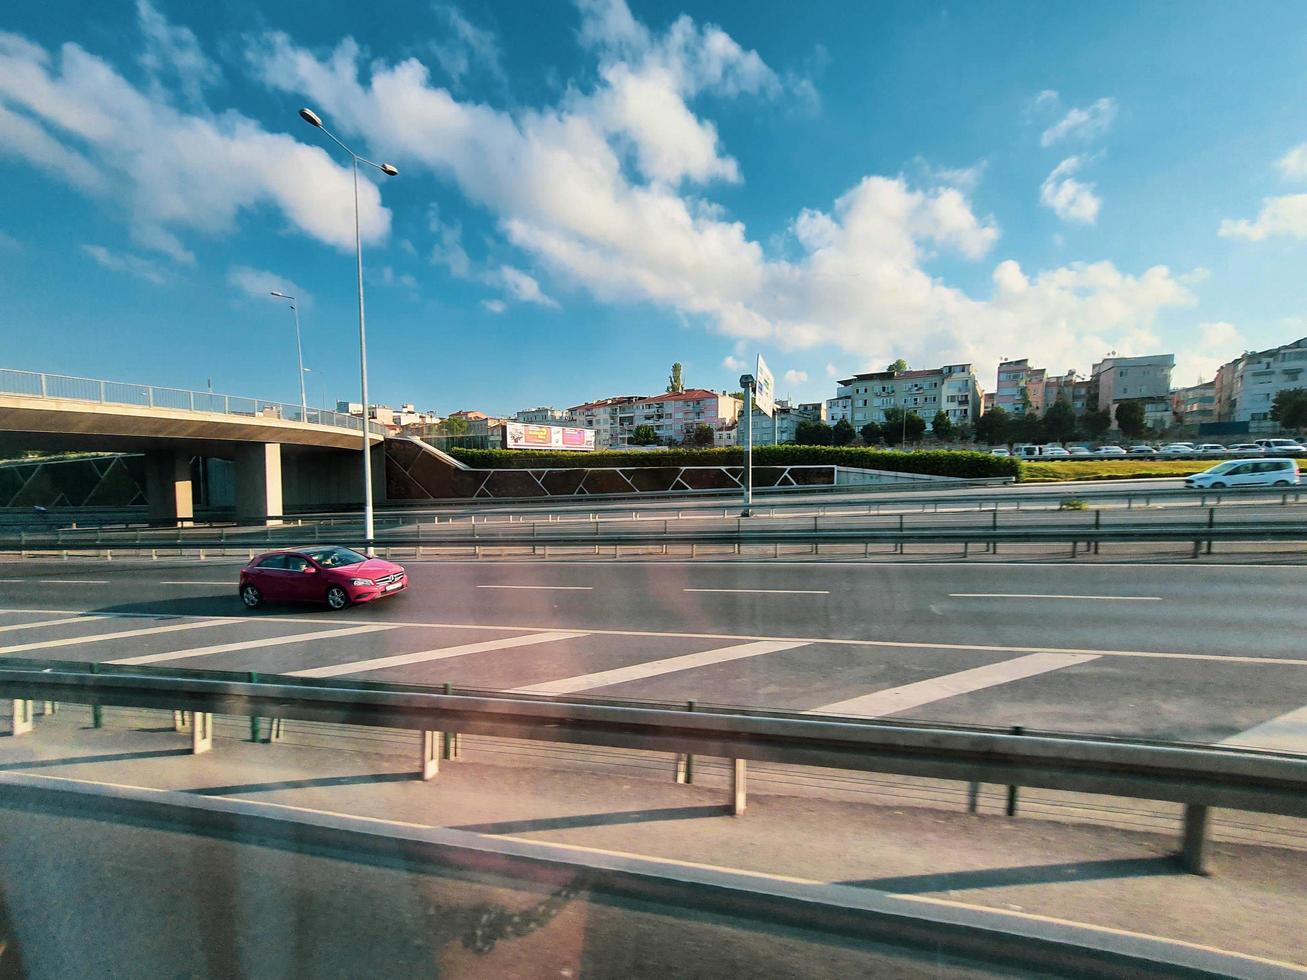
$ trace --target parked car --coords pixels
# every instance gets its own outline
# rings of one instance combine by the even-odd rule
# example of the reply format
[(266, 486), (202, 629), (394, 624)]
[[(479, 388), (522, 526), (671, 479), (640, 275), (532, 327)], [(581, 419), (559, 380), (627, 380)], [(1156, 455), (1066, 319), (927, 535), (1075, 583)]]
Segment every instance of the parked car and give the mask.
[(1035, 458), (1045, 455), (1043, 446), (1027, 444), (1014, 446), (1014, 455), (1021, 458)]
[(1114, 445), (1100, 446), (1096, 453), (1103, 456), (1124, 456), (1128, 454), (1122, 447)]
[(1073, 446), (1068, 449), (1070, 455), (1077, 456), (1086, 456), (1091, 455), (1091, 451), (1087, 447), (1081, 446)]
[(1130, 447), (1128, 455), (1151, 455), (1155, 453), (1154, 447), (1146, 444), (1137, 444)]
[(1191, 444), (1185, 443), (1173, 443), (1163, 447), (1160, 452), (1165, 455), (1191, 455), (1196, 452), (1195, 448)]
[(1287, 487), (1299, 484), (1299, 472), (1297, 460), (1289, 458), (1273, 458), (1269, 459), (1243, 461), (1235, 460), (1221, 462), (1206, 470), (1186, 478), (1185, 487), (1196, 489), (1222, 489), (1232, 487), (1259, 486), (1272, 486)]
[(1010, 454), (1007, 448), (1000, 447), (989, 450), (991, 455), (1002, 457), (1008, 457)]
[(1060, 446), (1044, 446), (1042, 455), (1046, 457), (1065, 457), (1071, 455), (1068, 450)]
[(1200, 453), (1209, 455), (1224, 454), (1228, 452), (1227, 447), (1217, 444), (1201, 444), (1196, 447), (1196, 451)]
[(290, 551), (274, 551), (255, 556), (239, 573), (239, 594), (246, 607), (254, 609), (266, 601), (295, 601), (325, 603), (334, 610), (341, 610), (352, 604), (366, 602), (404, 591), (408, 585), (405, 567), (391, 562), (366, 556), (342, 546), (326, 545)]
[(1280, 438), (1254, 440), (1254, 444), (1261, 448), (1263, 452), (1281, 455), (1295, 455), (1307, 453), (1307, 449), (1295, 440)]

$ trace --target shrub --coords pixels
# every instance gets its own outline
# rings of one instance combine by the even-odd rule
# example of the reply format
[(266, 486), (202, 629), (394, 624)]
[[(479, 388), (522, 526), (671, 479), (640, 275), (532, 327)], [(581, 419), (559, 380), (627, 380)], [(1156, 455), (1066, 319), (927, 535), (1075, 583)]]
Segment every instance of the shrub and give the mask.
[[(1019, 460), (977, 452), (957, 451), (898, 452), (856, 447), (822, 447), (791, 445), (769, 445), (754, 447), (754, 466), (831, 465), (973, 479), (1011, 477), (1020, 479)], [(588, 453), (542, 452), (513, 450), (453, 448), (448, 453), (470, 466), (485, 469), (505, 468), (516, 469), (742, 465), (743, 451), (735, 447), (710, 449), (675, 449), (640, 452), (602, 450)]]

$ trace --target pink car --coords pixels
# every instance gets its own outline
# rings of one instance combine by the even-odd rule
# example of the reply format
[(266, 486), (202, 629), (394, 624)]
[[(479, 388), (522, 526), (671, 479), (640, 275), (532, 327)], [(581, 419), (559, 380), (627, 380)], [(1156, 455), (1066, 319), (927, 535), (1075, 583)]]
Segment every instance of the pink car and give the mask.
[(256, 556), (240, 572), (239, 594), (246, 607), (252, 609), (267, 601), (284, 601), (325, 602), (332, 610), (341, 610), (352, 604), (366, 602), (403, 591), (408, 587), (405, 567), (388, 561), (367, 557), (345, 547), (327, 545), (289, 551), (275, 551)]

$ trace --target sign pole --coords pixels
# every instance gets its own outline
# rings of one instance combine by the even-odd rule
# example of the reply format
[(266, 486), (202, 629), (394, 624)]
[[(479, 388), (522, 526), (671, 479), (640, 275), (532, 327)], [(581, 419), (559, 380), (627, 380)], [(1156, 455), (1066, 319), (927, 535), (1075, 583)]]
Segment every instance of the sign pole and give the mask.
[(743, 476), (744, 488), (744, 504), (741, 516), (746, 517), (751, 516), (752, 494), (753, 437), (752, 426), (753, 400), (752, 396), (753, 378), (746, 375), (742, 380), (744, 398), (743, 411), (745, 415), (745, 446)]

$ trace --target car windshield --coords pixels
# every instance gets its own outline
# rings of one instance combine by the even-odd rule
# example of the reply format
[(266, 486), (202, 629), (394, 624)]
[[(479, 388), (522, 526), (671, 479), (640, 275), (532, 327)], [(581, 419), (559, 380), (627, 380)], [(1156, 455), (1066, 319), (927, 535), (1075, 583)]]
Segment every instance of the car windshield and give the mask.
[(1204, 471), (1203, 473), (1215, 475), (1226, 473), (1232, 468), (1242, 464), (1237, 461), (1227, 461), (1218, 464)]
[(323, 567), (327, 568), (348, 566), (361, 563), (367, 560), (366, 556), (345, 547), (325, 547), (321, 548), (308, 549), (303, 552)]

